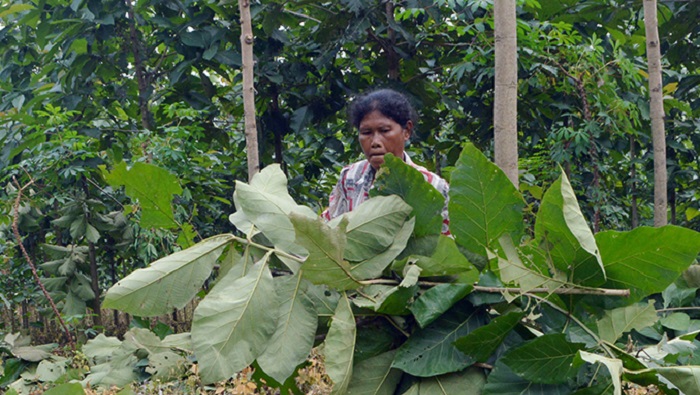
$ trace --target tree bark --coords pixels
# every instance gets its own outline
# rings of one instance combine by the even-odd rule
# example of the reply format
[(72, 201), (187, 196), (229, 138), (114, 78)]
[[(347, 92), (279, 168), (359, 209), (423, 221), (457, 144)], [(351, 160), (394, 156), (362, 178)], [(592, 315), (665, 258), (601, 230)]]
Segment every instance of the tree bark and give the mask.
[(517, 53), (516, 20), (516, 5), (515, 0), (495, 0), (494, 5), (495, 39), (495, 81), (494, 104), (494, 151), (495, 163), (499, 166), (514, 185), (518, 188), (517, 103)]
[(644, 0), (643, 4), (644, 12), (644, 20), (646, 32), (646, 41), (649, 81), (650, 112), (654, 158), (654, 226), (663, 226), (668, 223), (667, 204), (667, 176), (665, 130), (664, 121), (665, 117), (663, 105), (662, 77), (660, 47), (657, 16), (657, 0)]
[(634, 136), (630, 136), (630, 156), (631, 166), (630, 173), (631, 183), (630, 187), (631, 201), (631, 229), (638, 227), (639, 221), (638, 214), (637, 191), (636, 185), (637, 187), (636, 179), (637, 175), (636, 170), (636, 161), (637, 157), (635, 140)]
[(254, 82), (254, 74), (253, 39), (250, 5), (249, 0), (239, 0), (241, 32), (242, 69), (243, 83), (244, 114), (247, 158), (248, 168), (248, 180), (250, 181), (253, 177), (260, 169), (258, 147), (258, 139), (256, 123)]

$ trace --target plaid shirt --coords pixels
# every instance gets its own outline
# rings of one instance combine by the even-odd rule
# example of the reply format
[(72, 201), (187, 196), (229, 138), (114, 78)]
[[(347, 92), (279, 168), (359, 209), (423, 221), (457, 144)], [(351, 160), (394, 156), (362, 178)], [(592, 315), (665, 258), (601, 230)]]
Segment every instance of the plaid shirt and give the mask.
[[(352, 164), (343, 168), (340, 175), (340, 179), (331, 194), (329, 201), (329, 206), (322, 214), (323, 218), (330, 220), (352, 210), (369, 198), (369, 192), (373, 185), (376, 171), (366, 159)], [(404, 153), (403, 161), (422, 173), (426, 181), (438, 190), (445, 198), (445, 204), (442, 213), (443, 220), (442, 233), (449, 236), (449, 223), (447, 207), (449, 186), (445, 180), (421, 166), (417, 165), (411, 161), (410, 157)]]

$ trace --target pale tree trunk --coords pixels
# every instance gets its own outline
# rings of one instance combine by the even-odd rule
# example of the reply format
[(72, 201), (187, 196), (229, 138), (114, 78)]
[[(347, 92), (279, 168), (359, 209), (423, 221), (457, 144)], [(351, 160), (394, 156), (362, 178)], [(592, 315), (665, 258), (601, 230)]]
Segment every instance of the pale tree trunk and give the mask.
[(663, 101), (660, 46), (658, 31), (657, 12), (657, 0), (643, 0), (648, 67), (650, 102), (650, 112), (654, 158), (654, 226), (663, 226), (667, 224), (667, 182), (666, 151)]
[(517, 58), (516, 25), (516, 0), (495, 0), (494, 4), (495, 26), (495, 83), (494, 106), (494, 150), (495, 162), (504, 172), (513, 184), (518, 188), (518, 157), (517, 134)]
[(254, 77), (253, 38), (250, 5), (249, 0), (239, 0), (241, 31), (242, 71), (243, 75), (243, 91), (245, 122), (245, 129), (248, 171), (248, 179), (251, 180), (254, 175), (259, 171), (260, 166), (259, 162), (258, 147), (255, 106)]

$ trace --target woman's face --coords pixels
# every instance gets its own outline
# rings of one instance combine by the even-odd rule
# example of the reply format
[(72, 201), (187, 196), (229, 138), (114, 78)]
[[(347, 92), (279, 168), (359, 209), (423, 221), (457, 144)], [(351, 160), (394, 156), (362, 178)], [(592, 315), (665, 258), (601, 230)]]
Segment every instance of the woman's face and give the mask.
[(366, 115), (359, 124), (359, 141), (362, 147), (363, 152), (373, 168), (378, 169), (384, 162), (384, 154), (390, 153), (399, 158), (403, 159), (404, 144), (410, 138), (413, 125), (410, 119), (404, 128), (392, 119), (383, 115), (380, 111), (374, 110)]

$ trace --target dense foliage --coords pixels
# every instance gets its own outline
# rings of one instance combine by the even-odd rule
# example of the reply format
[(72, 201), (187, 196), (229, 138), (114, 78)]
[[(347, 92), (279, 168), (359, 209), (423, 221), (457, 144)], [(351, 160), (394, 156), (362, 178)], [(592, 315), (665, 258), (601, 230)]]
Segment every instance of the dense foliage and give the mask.
[[(285, 383), (308, 358), (318, 333), (325, 334), (322, 349), (334, 393), (429, 393), (428, 386), (467, 388), (473, 393), (495, 394), (544, 393), (555, 390), (560, 394), (591, 387), (621, 391), (621, 379), (689, 392), (700, 375), (700, 368), (684, 357), (698, 346), (694, 332), (673, 339), (674, 349), (637, 357), (627, 352), (625, 333), (662, 350), (668, 338), (657, 345), (647, 337), (659, 320), (652, 296), (668, 288), (700, 253), (700, 233), (676, 226), (592, 233), (581, 212), (568, 179), (564, 174), (546, 191), (536, 214), (534, 233), (525, 230), (522, 209), (525, 201), (503, 173), (471, 145), (466, 146), (453, 172), (449, 203), (451, 237), (441, 234), (440, 213), (445, 201), (417, 170), (391, 157), (377, 175), (375, 197), (328, 223), (307, 207), (297, 205), (287, 192), (287, 181), (278, 166), (268, 166), (248, 184), (239, 182), (233, 198), (238, 209), (229, 219), (244, 236), (217, 235), (129, 274), (107, 292), (104, 305), (141, 316), (158, 316), (183, 306), (195, 297), (223, 254), (214, 286), (195, 308), (190, 343), (198, 364), (204, 383), (225, 380), (255, 362), (259, 370), (279, 383)], [(168, 366), (182, 366), (183, 360), (172, 357)], [(105, 382), (91, 375), (85, 379), (95, 384)], [(120, 361), (111, 368), (132, 369)], [(483, 362), (494, 369), (486, 377)], [(700, 321), (687, 318), (688, 328)], [(626, 298), (614, 290), (628, 289)], [(591, 365), (604, 364), (607, 373)], [(492, 296), (483, 293), (495, 285)]]

